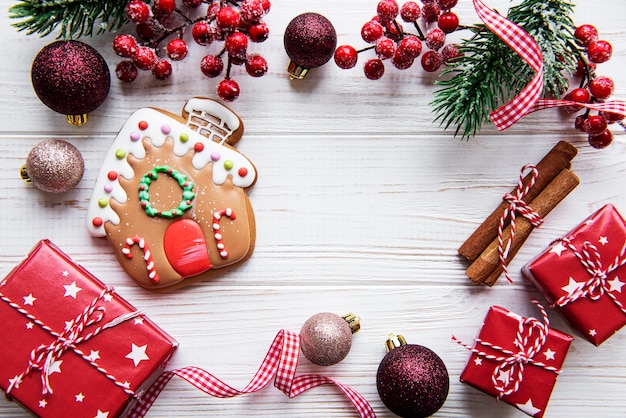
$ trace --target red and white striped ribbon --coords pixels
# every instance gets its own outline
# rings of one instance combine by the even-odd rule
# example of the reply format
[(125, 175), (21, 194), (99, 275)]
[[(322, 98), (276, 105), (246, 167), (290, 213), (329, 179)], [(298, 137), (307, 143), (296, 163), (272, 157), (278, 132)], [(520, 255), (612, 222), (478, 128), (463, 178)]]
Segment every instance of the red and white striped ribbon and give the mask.
[(228, 398), (258, 391), (270, 383), (274, 378), (274, 386), (290, 398), (295, 397), (304, 392), (315, 387), (326, 384), (334, 384), (346, 395), (362, 418), (375, 418), (375, 414), (372, 408), (365, 398), (350, 387), (323, 376), (311, 374), (296, 376), (296, 372), (300, 351), (300, 335), (291, 331), (281, 330), (277, 334), (257, 372), (248, 384), (241, 390), (232, 387), (208, 372), (198, 367), (186, 367), (164, 372), (137, 402), (135, 406), (128, 415), (129, 418), (139, 418), (145, 415), (172, 377), (177, 376), (188, 382), (208, 395), (219, 398)]
[(532, 37), (517, 25), (497, 13), (488, 7), (480, 0), (473, 0), (474, 7), (479, 17), (486, 27), (490, 30), (504, 42), (528, 64), (536, 73), (527, 86), (522, 89), (518, 95), (509, 102), (490, 113), (491, 120), (499, 130), (505, 130), (514, 124), (525, 115), (543, 109), (573, 105), (580, 106), (599, 111), (626, 115), (626, 101), (620, 100), (615, 100), (599, 103), (580, 103), (566, 100), (550, 99), (541, 98), (543, 90), (543, 61), (541, 49)]
[(568, 304), (588, 297), (592, 300), (597, 300), (605, 294), (613, 301), (624, 314), (626, 314), (626, 307), (616, 297), (611, 291), (610, 285), (608, 282), (608, 275), (622, 266), (626, 264), (626, 241), (620, 252), (609, 266), (604, 268), (602, 262), (601, 257), (595, 245), (589, 242), (584, 242), (580, 251), (574, 246), (570, 240), (566, 238), (559, 239), (572, 252), (585, 268), (591, 277), (573, 292), (560, 298), (552, 305), (562, 307)]
[(525, 365), (530, 364), (558, 374), (562, 370), (533, 359), (540, 352), (546, 341), (549, 328), (549, 322), (547, 314), (543, 306), (533, 298), (532, 301), (542, 313), (543, 323), (535, 318), (524, 318), (520, 320), (514, 343), (518, 350), (517, 352), (499, 346), (479, 338), (475, 339), (477, 345), (490, 348), (504, 355), (489, 354), (475, 347), (470, 346), (452, 336), (453, 340), (478, 356), (498, 363), (491, 376), (492, 383), (498, 392), (498, 399), (518, 391), (523, 380)]
[[(513, 240), (514, 240), (516, 228), (516, 214), (518, 213), (529, 220), (533, 226), (538, 227), (543, 223), (543, 218), (526, 203), (523, 199), (536, 182), (538, 171), (534, 165), (528, 164), (521, 168), (518, 184), (516, 188), (515, 194), (507, 193), (502, 197), (508, 204), (503, 213), (500, 219), (497, 236), (499, 257), (504, 274), (508, 281), (512, 284), (512, 280), (508, 272), (507, 263), (506, 263)], [(510, 233), (505, 245), (504, 234), (505, 226), (510, 217)], [(531, 177), (529, 182), (524, 186), (525, 171), (531, 170)]]

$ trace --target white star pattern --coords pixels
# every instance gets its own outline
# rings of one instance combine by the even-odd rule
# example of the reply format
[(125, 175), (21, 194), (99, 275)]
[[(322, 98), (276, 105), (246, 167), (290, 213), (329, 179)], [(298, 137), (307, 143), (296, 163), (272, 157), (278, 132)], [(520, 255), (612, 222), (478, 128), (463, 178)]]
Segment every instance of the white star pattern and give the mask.
[(69, 276), (69, 272), (67, 271), (63, 271), (62, 274), (63, 277), (67, 277)]
[(604, 236), (600, 236), (599, 240), (598, 241), (599, 243), (603, 245), (607, 245), (608, 243), (608, 237)]
[(134, 318), (134, 325), (143, 325), (144, 318), (139, 316)]
[(147, 344), (142, 346), (138, 346), (133, 343), (132, 342), (131, 351), (126, 357), (126, 358), (131, 359), (134, 363), (135, 367), (137, 367), (141, 361), (145, 360), (149, 360), (149, 358), (146, 354), (145, 352), (147, 347)]
[(509, 382), (510, 376), (510, 370), (504, 371), (505, 370), (500, 370), (496, 379), (498, 381), (500, 381), (506, 384)]
[(18, 389), (22, 381), (22, 380), (21, 376), (18, 375), (11, 379), (9, 379), (9, 386), (14, 388), (17, 389)]
[(111, 302), (113, 298), (113, 297), (110, 293), (106, 293), (108, 294), (105, 294), (103, 298), (104, 298), (104, 301), (109, 302)]
[(35, 301), (38, 299), (34, 297), (33, 296), (31, 292), (28, 296), (24, 296), (23, 298), (24, 302), (24, 305), (27, 305), (34, 306), (34, 301)]
[(80, 393), (75, 395), (75, 402), (80, 403), (82, 403), (85, 397), (83, 393)]
[(34, 328), (34, 323), (31, 321), (26, 324), (26, 329), (31, 330)]
[(610, 290), (609, 288), (610, 293), (615, 291), (620, 293), (622, 292), (622, 288), (626, 283), (620, 281), (619, 277), (617, 275), (613, 280), (609, 280), (608, 282), (610, 285)]
[(82, 290), (82, 289), (77, 286), (75, 281), (74, 281), (69, 285), (63, 285), (64, 289), (65, 287), (65, 292), (64, 297), (68, 297), (69, 296), (75, 299), (76, 299), (77, 295), (78, 292)]
[(593, 224), (593, 220), (591, 219), (589, 219), (583, 223), (587, 226), (588, 226)]
[(567, 249), (560, 240), (550, 249), (550, 253), (553, 253), (560, 257), (563, 251), (564, 251)]
[(594, 329), (590, 329), (589, 331), (589, 335), (595, 337), (597, 335), (597, 331)]
[(527, 414), (531, 416), (535, 416), (537, 413), (541, 412), (541, 409), (537, 408), (532, 404), (532, 400), (529, 398), (527, 402), (524, 404), (516, 404), (517, 407), (521, 410)]
[(478, 357), (477, 356), (474, 360), (475, 365), (477, 366), (481, 366), (482, 364), (482, 358)]
[(96, 415), (95, 418), (108, 418), (109, 412), (109, 411), (104, 412), (100, 410), (98, 410)]
[(548, 360), (555, 360), (555, 354), (557, 353), (549, 348), (543, 353), (547, 361)]
[(126, 381), (121, 385), (125, 388), (128, 389), (130, 389), (130, 382)]
[(40, 400), (38, 404), (40, 408), (45, 408), (47, 405), (47, 401), (45, 399), (41, 399), (43, 400)]
[(64, 321), (65, 323), (65, 331), (67, 331), (71, 330), (74, 324), (74, 320), (69, 320), (71, 321)]
[(60, 374), (61, 372), (61, 365), (63, 362), (63, 360), (57, 360), (59, 361), (55, 361), (50, 365), (49, 374), (58, 373)]
[(577, 282), (571, 277), (569, 277), (569, 281), (567, 285), (560, 288), (564, 291), (569, 295), (571, 295), (581, 288), (584, 283), (582, 282)]
[(97, 360), (101, 358), (99, 354), (99, 350), (90, 350), (90, 354), (88, 357), (91, 362), (95, 362)]

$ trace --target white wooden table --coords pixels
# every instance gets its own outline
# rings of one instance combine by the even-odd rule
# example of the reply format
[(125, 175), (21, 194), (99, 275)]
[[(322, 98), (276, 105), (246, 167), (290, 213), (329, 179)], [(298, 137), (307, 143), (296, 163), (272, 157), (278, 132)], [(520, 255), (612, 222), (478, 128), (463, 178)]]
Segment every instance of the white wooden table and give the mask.
[[(403, 72), (391, 70), (378, 82), (367, 81), (360, 70), (342, 71), (332, 63), (311, 71), (304, 81), (290, 81), (284, 69), (287, 61), (282, 36), (287, 23), (300, 12), (317, 11), (335, 23), (340, 43), (360, 44), (360, 26), (375, 13), (376, 1), (274, 1), (267, 19), (272, 36), (257, 49), (267, 57), (271, 71), (260, 80), (235, 73), (243, 93), (231, 106), (243, 119), (247, 130), (238, 148), (256, 164), (260, 177), (250, 194), (257, 220), (257, 246), (252, 258), (243, 266), (215, 280), (166, 294), (154, 294), (135, 286), (121, 270), (105, 240), (90, 237), (85, 228), (86, 209), (102, 158), (120, 127), (134, 110), (149, 105), (175, 112), (194, 94), (214, 97), (215, 81), (204, 78), (198, 69), (202, 48), (193, 46), (188, 60), (175, 66), (173, 79), (162, 84), (144, 74), (133, 84), (123, 85), (115, 78), (108, 98), (82, 129), (71, 126), (37, 100), (30, 82), (30, 65), (36, 53), (54, 38), (42, 39), (14, 31), (6, 14), (10, 1), (2, 1), (0, 59), (0, 167), (0, 274), (2, 278), (41, 238), (47, 238), (145, 312), (181, 343), (170, 368), (196, 364), (236, 387), (243, 387), (253, 375), (279, 329), (298, 331), (308, 317), (318, 312), (357, 313), (362, 319), (362, 330), (354, 336), (351, 354), (340, 364), (323, 369), (302, 359), (298, 372), (322, 373), (353, 387), (370, 401), (379, 417), (392, 417), (376, 393), (375, 376), (388, 333), (402, 333), (409, 342), (428, 346), (442, 357), (450, 372), (451, 386), (447, 401), (436, 417), (524, 417), (523, 413), (457, 381), (469, 352), (451, 341), (452, 334), (471, 342), (490, 305), (501, 305), (523, 315), (539, 315), (528, 299), (542, 296), (520, 274), (521, 266), (599, 207), (610, 202), (626, 213), (626, 134), (620, 132), (611, 148), (599, 151), (588, 147), (585, 136), (574, 131), (572, 121), (554, 109), (530, 115), (503, 134), (488, 125), (479, 136), (465, 143), (432, 123), (433, 77), (416, 68)], [(515, 183), (524, 163), (535, 163), (561, 138), (570, 141), (580, 150), (572, 166), (582, 184), (548, 216), (543, 227), (535, 231), (510, 266), (514, 284), (501, 280), (492, 288), (474, 286), (464, 275), (466, 265), (457, 254), (457, 248)], [(626, 408), (626, 331), (597, 348), (578, 337), (573, 344), (547, 410), (547, 417), (622, 417)], [(148, 414), (154, 417), (191, 416), (356, 417), (347, 400), (332, 387), (320, 387), (291, 400), (274, 388), (228, 400), (208, 398), (184, 382), (173, 379)], [(86, 160), (84, 178), (74, 190), (62, 195), (45, 194), (23, 183), (18, 172), (32, 146), (47, 138), (63, 138), (77, 146)], [(626, 98), (626, 57), (625, 2), (601, 0), (578, 3), (575, 22), (594, 24), (614, 48), (614, 58), (600, 68), (616, 82), (615, 97)], [(112, 69), (119, 60), (110, 49), (111, 34), (84, 40), (99, 49)], [(469, 1), (461, 0), (456, 10), (464, 23), (478, 22)], [(0, 416), (27, 416), (19, 406), (1, 401)], [(557, 311), (550, 311), (553, 326), (572, 333)], [(506, 11), (509, 1), (490, 0), (489, 5)]]

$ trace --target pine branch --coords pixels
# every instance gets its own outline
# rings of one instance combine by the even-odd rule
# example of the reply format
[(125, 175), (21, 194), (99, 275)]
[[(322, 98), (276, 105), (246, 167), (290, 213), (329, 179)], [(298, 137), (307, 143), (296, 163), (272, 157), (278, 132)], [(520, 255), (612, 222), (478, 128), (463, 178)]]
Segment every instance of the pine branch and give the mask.
[(20, 21), (13, 24), (19, 31), (25, 31), (28, 35), (37, 34), (43, 37), (51, 33), (60, 26), (60, 32), (57, 38), (70, 39), (85, 36), (92, 36), (97, 26), (97, 34), (117, 29), (126, 23), (125, 7), (129, 0), (111, 0), (107, 1), (93, 0), (26, 0), (9, 7), (9, 17)]
[[(534, 71), (512, 50), (491, 32), (480, 26), (478, 30), (473, 30), (475, 36), (461, 42), (460, 49), (464, 55), (455, 59), (442, 74), (442, 79), (436, 83), (444, 88), (435, 92), (435, 98), (432, 103), (436, 116), (435, 120), (446, 129), (453, 125), (457, 125), (455, 136), (461, 134), (463, 139), (468, 139), (479, 132), (483, 124), (489, 122), (489, 113), (518, 94), (528, 83), (534, 75)], [(572, 55), (569, 46), (573, 39), (574, 25), (570, 16), (573, 12), (573, 4), (566, 0), (523, 0), (521, 4), (510, 9), (507, 17), (524, 29), (533, 37), (542, 50), (544, 65), (544, 96), (558, 96), (568, 87), (567, 75), (572, 73), (576, 66), (576, 58)]]

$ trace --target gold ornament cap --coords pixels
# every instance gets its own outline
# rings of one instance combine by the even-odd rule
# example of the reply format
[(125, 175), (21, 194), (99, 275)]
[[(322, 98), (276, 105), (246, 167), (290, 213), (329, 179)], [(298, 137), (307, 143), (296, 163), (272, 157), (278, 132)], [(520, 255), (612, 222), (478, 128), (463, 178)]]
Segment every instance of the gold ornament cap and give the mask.
[(287, 72), (289, 73), (290, 79), (291, 80), (297, 79), (300, 80), (304, 79), (309, 70), (308, 68), (303, 67), (289, 59), (287, 67)]
[(342, 316), (342, 317), (348, 324), (352, 333), (353, 334), (354, 334), (360, 330), (360, 317), (359, 317), (352, 313), (348, 313), (348, 314)]
[(70, 124), (80, 127), (87, 123), (88, 119), (88, 115), (87, 114), (83, 114), (81, 115), (66, 115), (66, 121)]
[(387, 352), (389, 352), (394, 349), (404, 345), (408, 345), (405, 339), (402, 335), (398, 335), (396, 336), (395, 334), (391, 333), (385, 343)]

